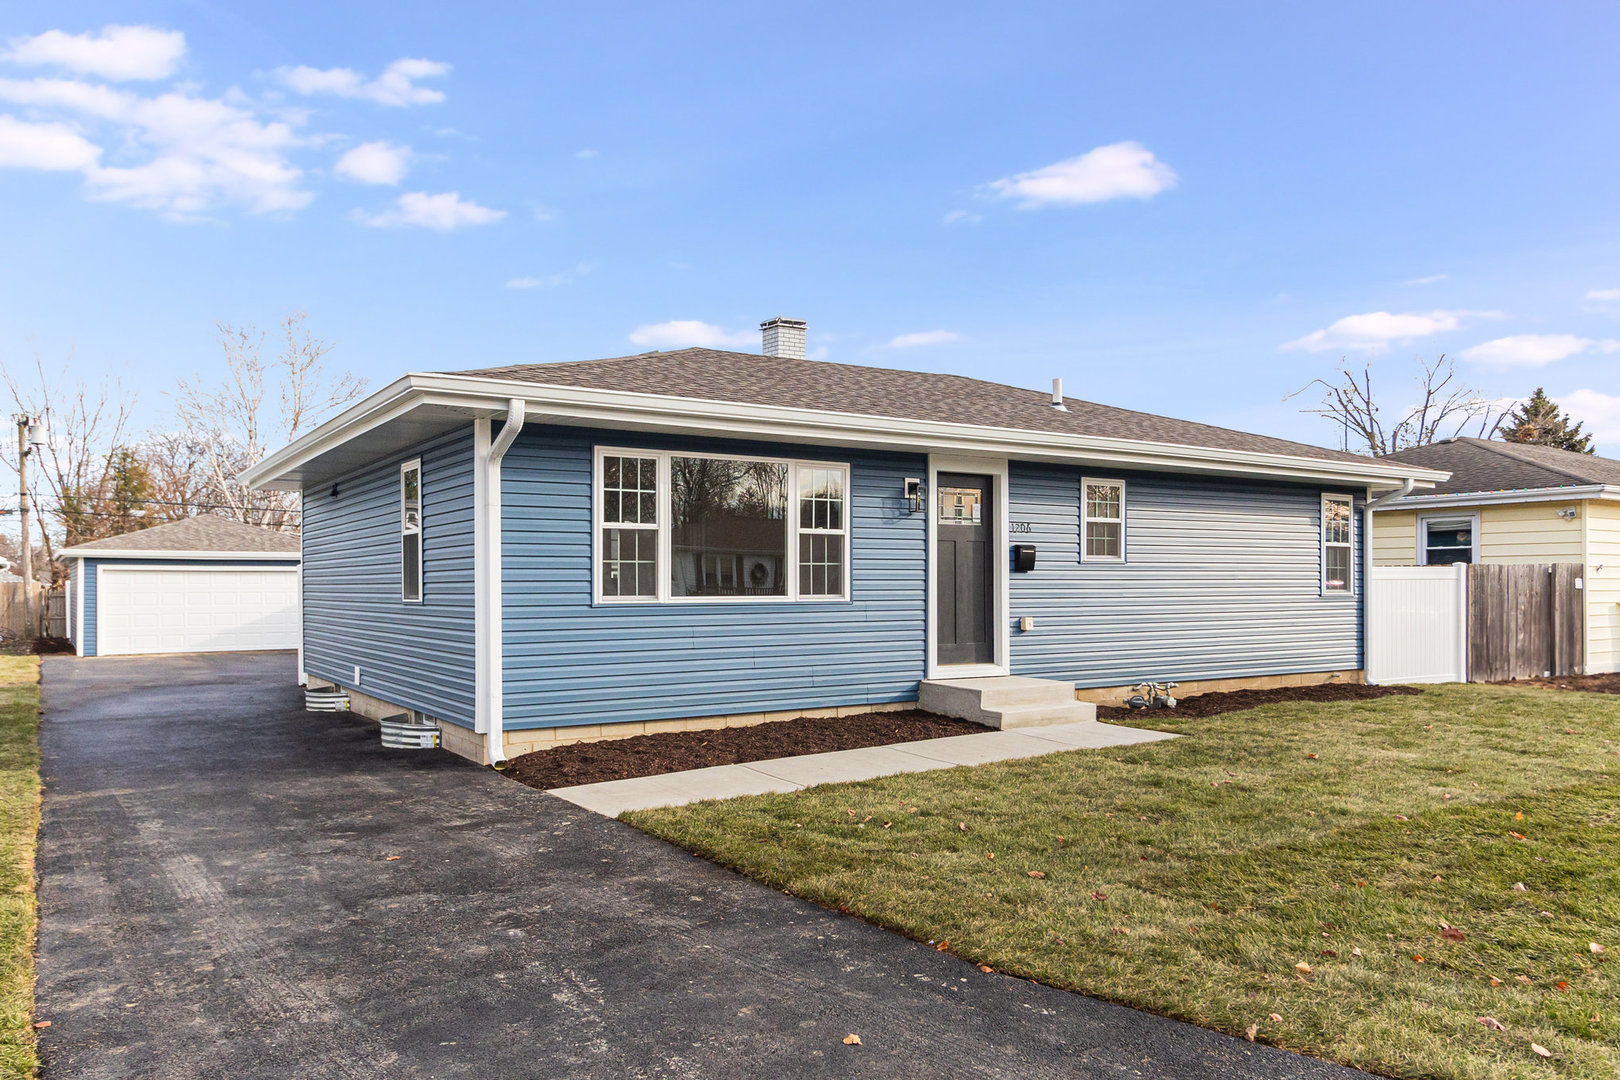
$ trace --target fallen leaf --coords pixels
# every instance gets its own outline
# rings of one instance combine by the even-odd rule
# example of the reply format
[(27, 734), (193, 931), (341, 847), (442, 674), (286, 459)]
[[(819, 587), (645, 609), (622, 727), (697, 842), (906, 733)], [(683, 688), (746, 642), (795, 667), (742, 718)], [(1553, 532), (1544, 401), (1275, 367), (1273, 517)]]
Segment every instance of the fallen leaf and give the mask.
[(1524, 820), (1524, 815), (1522, 811), (1515, 813), (1515, 820), (1520, 821)]
[(992, 860), (996, 857), (993, 852), (986, 852), (986, 858)]
[(1066, 843), (1066, 837), (1061, 835), (1056, 837), (1057, 842), (1062, 843)]
[(1060, 946), (1066, 945), (1066, 940), (1060, 936), (1053, 937), (1053, 944)]
[(1274, 1023), (1280, 1023), (1283, 1019), (1280, 1014), (1274, 1012), (1269, 1015), (1268, 1019)]
[(1550, 1050), (1536, 1043), (1532, 1042), (1530, 1045), (1531, 1050), (1538, 1055), (1545, 1058), (1549, 1058), (1553, 1055)]
[(1490, 1016), (1482, 1016), (1477, 1018), (1477, 1022), (1494, 1031), (1506, 1031), (1505, 1025), (1495, 1018)]
[(852, 1033), (845, 1036), (842, 1041), (844, 1045), (863, 1045), (862, 1041), (858, 1035)]
[(1447, 927), (1441, 930), (1441, 937), (1448, 940), (1460, 942), (1466, 940), (1465, 934), (1461, 931), (1453, 927)]
[(949, 947), (949, 939), (941, 941), (936, 947), (936, 950), (943, 952), (948, 951)]
[(397, 861), (401, 859), (401, 856), (395, 855), (385, 857), (385, 861)]
[(1560, 980), (1554, 984), (1556, 989), (1562, 992), (1569, 992), (1570, 988), (1570, 984), (1566, 981)]
[(858, 816), (856, 811), (852, 809), (847, 809), (846, 812), (851, 818)]
[(1312, 969), (1308, 963), (1301, 961), (1294, 965), (1295, 971), (1302, 975), (1308, 975), (1312, 973)]
[(1590, 952), (1595, 955), (1601, 955), (1605, 953), (1606, 949), (1604, 945), (1596, 942), (1590, 942), (1588, 947)]
[(983, 973), (992, 973), (993, 969), (989, 965), (979, 964), (979, 970)]
[(1045, 872), (1032, 870), (1027, 872), (1029, 877), (1036, 879), (1044, 879), (1046, 876)]
[(959, 822), (958, 827), (960, 831), (967, 831), (967, 825), (963, 822)]
[(1516, 977), (1518, 981), (1527, 984), (1531, 983), (1532, 980), (1527, 976), (1521, 974)]
[(1522, 892), (1527, 892), (1528, 890), (1527, 886), (1522, 882), (1517, 882), (1513, 887), (1513, 891)]
[(1569, 734), (1571, 735), (1576, 734), (1576, 730), (1572, 728), (1566, 728), (1564, 732), (1565, 734)]
[(1501, 986), (1501, 980), (1493, 976), (1489, 980), (1490, 984), (1493, 988)]
[(53, 1023), (49, 1020), (41, 1020), (35, 1022), (32, 1026), (36, 1029), (41, 1029), (51, 1027)]
[(1360, 957), (1364, 955), (1362, 951), (1359, 947), (1352, 947), (1352, 957)]
[(861, 820), (863, 824), (872, 820), (874, 815), (868, 815)]
[(1323, 950), (1318, 954), (1323, 957), (1336, 958), (1338, 955), (1335, 950)]
[(1410, 820), (1406, 815), (1396, 814), (1393, 819), (1400, 821), (1406, 821)]
[(1093, 891), (1090, 898), (1095, 901), (1103, 901), (1107, 899), (1107, 895), (1100, 891)]
[(1246, 1029), (1245, 1036), (1248, 1042), (1254, 1042), (1259, 1028), (1258, 1022), (1252, 1024)]
[(1438, 882), (1443, 880), (1442, 875), (1437, 874), (1433, 876), (1432, 880)]
[(1413, 955), (1413, 962), (1421, 964), (1426, 962), (1424, 957), (1420, 955)]
[(892, 825), (892, 821), (885, 821), (883, 825), (883, 829), (889, 829)]
[(1113, 932), (1126, 935), (1128, 935), (1132, 932), (1127, 927), (1114, 927)]
[(1307, 759), (1318, 759), (1318, 754), (1314, 753), (1308, 753), (1305, 755)]
[(1431, 730), (1434, 725), (1432, 724), (1424, 724), (1424, 730)]
[(1521, 841), (1527, 838), (1522, 834), (1514, 831), (1510, 831), (1509, 834), (1512, 837)]

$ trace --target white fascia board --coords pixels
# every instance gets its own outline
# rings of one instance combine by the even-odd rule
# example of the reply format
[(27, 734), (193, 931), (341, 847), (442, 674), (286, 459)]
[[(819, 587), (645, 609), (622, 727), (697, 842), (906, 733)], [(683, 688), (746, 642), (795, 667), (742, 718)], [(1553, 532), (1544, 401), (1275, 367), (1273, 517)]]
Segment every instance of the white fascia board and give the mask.
[(509, 398), (520, 397), (528, 401), (528, 417), (539, 422), (849, 446), (906, 451), (1001, 456), (1031, 461), (1078, 462), (1119, 467), (1395, 487), (1409, 477), (1425, 488), (1450, 477), (1447, 472), (1372, 460), (1349, 462), (1122, 439), (668, 396), (453, 375), (413, 374), (405, 377), (244, 472), (241, 479), (252, 487), (266, 487), (319, 455), (418, 406), (429, 405), (465, 410), (470, 417), (502, 415)]
[(1375, 508), (1375, 512), (1423, 510), (1428, 508), (1592, 500), (1620, 500), (1620, 485), (1585, 485), (1572, 487), (1414, 496), (1410, 496)]
[(117, 549), (79, 548), (63, 549), (58, 556), (78, 559), (214, 561), (222, 560), (243, 561), (284, 561), (297, 562), (301, 560), (300, 552), (269, 552), (247, 551), (241, 552)]

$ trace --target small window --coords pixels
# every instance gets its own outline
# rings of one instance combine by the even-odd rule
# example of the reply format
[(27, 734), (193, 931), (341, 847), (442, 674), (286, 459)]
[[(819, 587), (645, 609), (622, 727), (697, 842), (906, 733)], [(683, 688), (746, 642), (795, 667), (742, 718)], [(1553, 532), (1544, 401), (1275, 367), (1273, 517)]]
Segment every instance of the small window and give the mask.
[(1082, 561), (1119, 562), (1125, 559), (1125, 486), (1123, 481), (1088, 479), (1082, 481)]
[(657, 597), (657, 558), (658, 460), (652, 457), (604, 456), (602, 460), (602, 523), (601, 592), (606, 597)]
[(402, 599), (407, 602), (418, 602), (422, 601), (423, 583), (421, 464), (419, 459), (401, 465), (400, 493), (401, 505), (401, 555)]
[(843, 469), (801, 466), (798, 471), (800, 595), (804, 597), (841, 598), (844, 594), (845, 562), (847, 533)]
[(1419, 527), (1420, 565), (1450, 565), (1475, 562), (1476, 519), (1471, 515), (1467, 516), (1420, 518)]
[(1353, 592), (1354, 577), (1353, 560), (1353, 531), (1354, 517), (1352, 497), (1347, 495), (1324, 495), (1322, 499), (1322, 564), (1323, 568), (1322, 591), (1326, 594), (1332, 593), (1341, 594)]

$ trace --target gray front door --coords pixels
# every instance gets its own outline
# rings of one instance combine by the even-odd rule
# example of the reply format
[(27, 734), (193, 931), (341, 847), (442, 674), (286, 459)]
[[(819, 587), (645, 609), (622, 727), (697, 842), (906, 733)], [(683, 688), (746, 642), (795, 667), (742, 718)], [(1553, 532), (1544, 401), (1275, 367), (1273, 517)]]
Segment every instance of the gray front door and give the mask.
[(995, 660), (993, 627), (994, 615), (993, 578), (991, 562), (994, 497), (991, 476), (939, 473), (936, 480), (936, 605), (937, 663), (941, 665), (991, 663)]

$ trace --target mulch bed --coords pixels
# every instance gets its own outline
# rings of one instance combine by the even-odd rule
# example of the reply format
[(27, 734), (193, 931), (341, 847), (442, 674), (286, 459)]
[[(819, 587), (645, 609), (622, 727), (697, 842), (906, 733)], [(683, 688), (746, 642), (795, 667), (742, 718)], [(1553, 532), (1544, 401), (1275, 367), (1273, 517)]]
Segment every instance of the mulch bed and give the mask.
[(909, 710), (823, 718), (804, 718), (723, 729), (663, 733), (568, 745), (530, 753), (510, 760), (502, 769), (503, 774), (535, 788), (546, 789), (817, 753), (985, 732), (990, 729), (972, 722)]
[(1299, 701), (1324, 702), (1371, 699), (1394, 695), (1410, 695), (1423, 693), (1421, 689), (1409, 686), (1379, 686), (1345, 683), (1329, 683), (1318, 685), (1205, 693), (1178, 700), (1176, 708), (1168, 713), (1158, 710), (1135, 710), (1124, 707), (1098, 706), (1098, 719), (1144, 722), (1156, 715), (1174, 715), (1196, 718), (1203, 718), (1227, 712), (1249, 709), (1268, 704)]
[(1547, 678), (1533, 678), (1493, 684), (1493, 685), (1532, 686), (1543, 688), (1599, 693), (1620, 694), (1620, 673), (1607, 673), (1576, 676), (1566, 676)]

